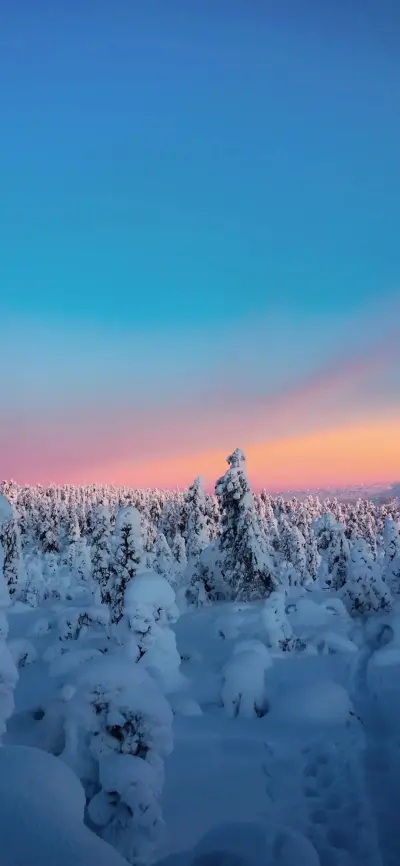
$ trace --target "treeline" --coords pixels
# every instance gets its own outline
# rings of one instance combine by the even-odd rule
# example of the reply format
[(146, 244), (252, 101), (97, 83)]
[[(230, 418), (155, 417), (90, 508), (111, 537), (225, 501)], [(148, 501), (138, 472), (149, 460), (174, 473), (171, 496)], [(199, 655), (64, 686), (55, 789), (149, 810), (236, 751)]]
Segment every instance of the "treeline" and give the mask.
[(238, 448), (228, 459), (228, 471), (217, 481), (214, 495), (205, 493), (199, 477), (186, 491), (136, 490), (132, 488), (94, 485), (75, 487), (71, 485), (22, 487), (12, 482), (2, 482), (1, 492), (11, 505), (12, 519), (0, 520), (0, 535), (5, 557), (4, 569), (11, 595), (33, 605), (50, 596), (69, 597), (77, 587), (96, 586), (102, 602), (112, 606), (115, 621), (120, 614), (125, 585), (137, 572), (150, 569), (167, 578), (186, 604), (195, 605), (218, 599), (252, 600), (265, 597), (278, 588), (317, 581), (342, 591), (345, 584), (352, 597), (349, 606), (361, 611), (389, 605), (388, 594), (396, 592), (400, 578), (399, 501), (394, 500), (386, 504), (377, 504), (367, 498), (348, 503), (334, 499), (321, 500), (311, 495), (302, 500), (251, 492), (243, 452)]

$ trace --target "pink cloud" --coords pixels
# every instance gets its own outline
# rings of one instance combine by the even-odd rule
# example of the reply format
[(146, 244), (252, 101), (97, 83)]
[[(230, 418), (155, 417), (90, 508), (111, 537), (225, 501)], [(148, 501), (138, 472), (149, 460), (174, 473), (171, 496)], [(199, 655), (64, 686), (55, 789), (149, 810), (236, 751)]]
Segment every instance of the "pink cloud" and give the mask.
[[(165, 400), (152, 406), (148, 404), (129, 405), (129, 392), (121, 405), (121, 397), (114, 401), (106, 395), (103, 403), (76, 407), (72, 402), (52, 414), (48, 411), (39, 418), (24, 416), (22, 411), (7, 418), (0, 431), (1, 474), (5, 477), (14, 476), (19, 482), (44, 481), (93, 480), (93, 468), (114, 464), (116, 460), (127, 461), (132, 465), (147, 464), (222, 449), (227, 452), (241, 442), (249, 444), (318, 429), (323, 429), (350, 419), (359, 419), (369, 415), (380, 398), (382, 379), (399, 359), (399, 351), (394, 340), (386, 339), (358, 353), (350, 354), (273, 394), (252, 393), (251, 380), (247, 389), (241, 384), (238, 388), (229, 379), (206, 392), (175, 401)], [(390, 400), (385, 397), (384, 406), (390, 409)]]

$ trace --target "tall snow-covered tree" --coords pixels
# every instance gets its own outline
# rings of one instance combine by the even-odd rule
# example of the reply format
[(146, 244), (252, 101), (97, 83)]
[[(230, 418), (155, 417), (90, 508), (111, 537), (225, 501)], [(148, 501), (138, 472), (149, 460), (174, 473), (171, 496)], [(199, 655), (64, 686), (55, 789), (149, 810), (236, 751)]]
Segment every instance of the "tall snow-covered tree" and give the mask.
[(54, 554), (59, 552), (60, 546), (58, 531), (58, 527), (55, 522), (54, 517), (54, 511), (48, 498), (46, 496), (46, 499), (43, 503), (40, 515), (38, 530), (40, 543), (43, 554)]
[(110, 574), (111, 550), (111, 537), (110, 514), (109, 508), (103, 505), (99, 505), (92, 511), (92, 533), (91, 537), (92, 547), (92, 575), (94, 582), (99, 585), (102, 603), (106, 604), (110, 604), (109, 584)]
[(397, 594), (400, 592), (400, 525), (388, 514), (385, 519), (383, 535), (384, 553), (384, 560), (385, 578), (387, 582), (391, 586), (393, 591)]
[[(7, 719), (11, 716), (14, 708), (13, 692), (18, 679), (18, 672), (6, 641), (8, 633), (8, 625), (6, 613), (7, 608), (10, 602), (8, 585), (4, 573), (5, 555), (0, 541), (0, 743), (5, 732)], [(11, 509), (11, 507), (5, 498), (0, 495), (1, 514), (7, 514), (6, 504)]]
[(335, 590), (341, 589), (346, 582), (348, 574), (350, 553), (349, 550), (349, 543), (346, 537), (344, 524), (338, 522), (331, 512), (327, 512), (315, 521), (314, 526), (318, 548), (323, 560), (326, 583)]
[(163, 533), (159, 532), (153, 550), (154, 557), (153, 564), (153, 568), (156, 573), (166, 578), (170, 584), (174, 584), (176, 576), (176, 565), (172, 551)]
[(135, 576), (140, 565), (143, 553), (140, 516), (136, 508), (132, 506), (126, 506), (120, 508), (117, 514), (113, 542), (113, 548), (112, 565), (110, 577), (109, 591), (111, 610), (111, 621), (117, 624), (122, 617), (125, 591), (128, 584)]
[(14, 506), (2, 495), (0, 495), (0, 543), (2, 546), (4, 557), (4, 562), (2, 566), (9, 593), (11, 597), (18, 593), (18, 587), (21, 586), (23, 569), (21, 541), (16, 512)]
[(188, 560), (191, 565), (194, 565), (198, 560), (201, 553), (210, 542), (209, 524), (207, 518), (207, 508), (202, 479), (198, 477), (189, 488), (185, 496), (187, 517), (186, 532), (187, 543), (186, 547)]
[(187, 558), (185, 541), (183, 537), (180, 533), (177, 533), (174, 538), (172, 548), (172, 553), (174, 558), (178, 565), (178, 569), (180, 573), (183, 573), (186, 567), (187, 563)]
[(267, 540), (262, 530), (261, 523), (255, 509), (246, 470), (246, 459), (242, 449), (237, 449), (227, 459), (229, 467), (226, 473), (216, 484), (216, 493), (219, 498), (221, 511), (220, 560), (220, 568), (231, 597), (247, 600), (268, 596), (276, 587), (277, 581), (272, 551), (268, 547)]

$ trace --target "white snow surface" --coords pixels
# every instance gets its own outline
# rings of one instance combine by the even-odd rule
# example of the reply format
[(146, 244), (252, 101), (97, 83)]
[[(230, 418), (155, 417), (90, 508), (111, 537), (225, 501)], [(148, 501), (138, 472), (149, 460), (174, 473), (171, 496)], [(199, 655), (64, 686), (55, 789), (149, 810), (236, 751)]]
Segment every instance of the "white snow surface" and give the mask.
[[(400, 607), (359, 619), (350, 617), (341, 600), (325, 590), (296, 587), (289, 595), (258, 603), (217, 602), (177, 618), (173, 591), (155, 574), (146, 587), (144, 574), (137, 588), (128, 585), (124, 618), (148, 616), (177, 648), (185, 687), (165, 698), (160, 689), (160, 659), (157, 672), (134, 652), (138, 645), (125, 640), (127, 623), (121, 629), (121, 640), (111, 654), (103, 650), (111, 639), (108, 628), (98, 623), (76, 640), (59, 640), (57, 626), (69, 607), (62, 601), (24, 610), (10, 606), (7, 611), (11, 641), (31, 641), (37, 660), (21, 668), (14, 693), (15, 705), (0, 751), (1, 839), (5, 866), (56, 866), (124, 863), (120, 856), (82, 824), (83, 796), (81, 785), (65, 761), (78, 770), (80, 756), (71, 761), (74, 744), (70, 739), (64, 762), (40, 750), (30, 761), (16, 757), (15, 786), (10, 792), (2, 762), (9, 753), (30, 755), (34, 746), (62, 755), (65, 744), (64, 717), (87, 732), (95, 722), (89, 696), (95, 692), (105, 696), (112, 709), (110, 724), (116, 724), (126, 706), (147, 717), (154, 761), (112, 752), (100, 742), (97, 756), (103, 790), (118, 790), (124, 803), (146, 811), (132, 832), (145, 835), (150, 826), (166, 824), (155, 853), (148, 844), (148, 862), (165, 861), (165, 866), (248, 863), (257, 866), (399, 866), (400, 842), (397, 830), (400, 805)], [(90, 813), (100, 821), (109, 805), (104, 796), (92, 799)], [(35, 761), (49, 761), (57, 769), (40, 770)], [(282, 639), (292, 638), (289, 650), (276, 649)], [(239, 697), (243, 704), (230, 713), (225, 708)], [(56, 788), (47, 808), (47, 781)], [(162, 589), (162, 605), (156, 606), (156, 594)], [(52, 845), (56, 847), (56, 860), (48, 855)], [(105, 835), (113, 841), (112, 824)], [(157, 756), (165, 758), (164, 773)], [(296, 649), (296, 638), (306, 649)]]

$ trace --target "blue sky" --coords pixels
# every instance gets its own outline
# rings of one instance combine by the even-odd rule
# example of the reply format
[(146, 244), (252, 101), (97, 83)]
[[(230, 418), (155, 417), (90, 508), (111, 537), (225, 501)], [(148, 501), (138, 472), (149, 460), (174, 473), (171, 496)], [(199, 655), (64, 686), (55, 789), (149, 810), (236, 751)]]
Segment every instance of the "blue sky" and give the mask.
[[(229, 360), (244, 390), (261, 379), (268, 393), (308, 368), (319, 369), (329, 358), (362, 343), (381, 339), (382, 327), (393, 325), (392, 304), (399, 298), (400, 106), (400, 8), (396, 0), (320, 0), (261, 2), (246, 0), (147, 0), (21, 1), (0, 9), (0, 78), (2, 82), (0, 308), (3, 330), (3, 353), (13, 353), (14, 378), (0, 382), (0, 395), (27, 425), (23, 407), (44, 403), (49, 411), (64, 393), (73, 412), (94, 393), (105, 411), (122, 381), (158, 407), (166, 378), (171, 396), (195, 389), (204, 400), (211, 379), (229, 380)], [(110, 360), (103, 390), (94, 383), (104, 353)], [(382, 381), (389, 407), (397, 408), (394, 390)], [(282, 356), (276, 364), (265, 347), (270, 340)], [(19, 469), (7, 462), (2, 472)]]

